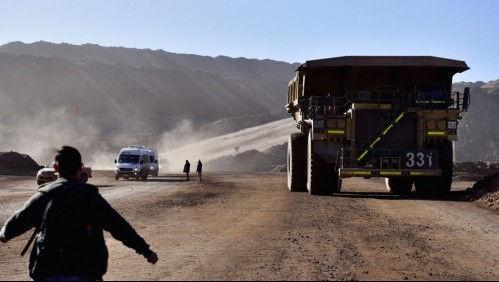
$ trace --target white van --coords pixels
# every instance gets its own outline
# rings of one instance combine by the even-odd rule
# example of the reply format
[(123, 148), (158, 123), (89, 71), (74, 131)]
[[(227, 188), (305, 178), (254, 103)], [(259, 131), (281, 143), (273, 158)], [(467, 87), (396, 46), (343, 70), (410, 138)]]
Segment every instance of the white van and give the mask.
[(118, 180), (121, 176), (125, 179), (133, 178), (146, 180), (149, 173), (150, 163), (149, 154), (147, 149), (143, 146), (137, 146), (133, 145), (126, 148), (121, 149), (119, 154), (118, 159), (115, 159), (115, 179)]
[(149, 174), (157, 177), (159, 173), (159, 160), (157, 150), (154, 148), (148, 148), (148, 150), (150, 162)]

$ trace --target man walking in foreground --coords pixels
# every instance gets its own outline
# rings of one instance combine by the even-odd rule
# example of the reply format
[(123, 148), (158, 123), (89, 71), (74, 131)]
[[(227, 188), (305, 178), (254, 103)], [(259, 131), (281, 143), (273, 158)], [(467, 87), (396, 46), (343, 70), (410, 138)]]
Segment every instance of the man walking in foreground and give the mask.
[(37, 193), (27, 202), (23, 208), (12, 215), (7, 221), (0, 232), (0, 241), (4, 243), (35, 227), (37, 235), (31, 254), (29, 262), (29, 276), (36, 281), (58, 281), (69, 280), (73, 281), (94, 280), (102, 280), (104, 275), (107, 271), (108, 259), (108, 252), (104, 239), (103, 229), (110, 232), (113, 237), (145, 257), (149, 263), (154, 264), (158, 261), (157, 255), (122, 216), (99, 194), (97, 187), (78, 181), (82, 168), (81, 155), (74, 147), (64, 146), (55, 154), (55, 171), (59, 173), (59, 180), (40, 186)]

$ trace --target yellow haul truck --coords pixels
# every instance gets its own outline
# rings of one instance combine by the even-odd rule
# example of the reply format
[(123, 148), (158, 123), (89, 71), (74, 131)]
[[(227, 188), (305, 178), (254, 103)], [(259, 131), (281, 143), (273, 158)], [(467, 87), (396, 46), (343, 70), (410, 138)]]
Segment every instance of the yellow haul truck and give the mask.
[(288, 84), (288, 98), (286, 108), (293, 117), (300, 132), (292, 133), (288, 141), (288, 187), (290, 191), (307, 191), (311, 194), (329, 194), (341, 191), (342, 178), (357, 177), (384, 177), (388, 191), (399, 194), (409, 193), (414, 185), (417, 192), (428, 194), (442, 194), (451, 190), (453, 166), (453, 149), (452, 142), (457, 140), (457, 130), (460, 113), (467, 110), (470, 102), (469, 88), (465, 88), (463, 93), (451, 92), (452, 76), (469, 69), (466, 62), (430, 56), (345, 56), (325, 59), (307, 61), (298, 68), (294, 77)]

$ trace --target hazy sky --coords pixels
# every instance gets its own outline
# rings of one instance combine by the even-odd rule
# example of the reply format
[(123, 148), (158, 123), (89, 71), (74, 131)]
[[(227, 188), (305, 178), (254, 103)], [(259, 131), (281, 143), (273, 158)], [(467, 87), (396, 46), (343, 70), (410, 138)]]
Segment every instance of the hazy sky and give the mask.
[(303, 63), (308, 60), (350, 55), (429, 55), (465, 61), (471, 69), (454, 77), (454, 81), (487, 81), (499, 79), (499, 0), (294, 0), (81, 0), (0, 0), (0, 45), (15, 41), (29, 43), (41, 41), (79, 45), (89, 43), (101, 45), (155, 50), (160, 49), (170, 52), (203, 55), (215, 57), (219, 55)]

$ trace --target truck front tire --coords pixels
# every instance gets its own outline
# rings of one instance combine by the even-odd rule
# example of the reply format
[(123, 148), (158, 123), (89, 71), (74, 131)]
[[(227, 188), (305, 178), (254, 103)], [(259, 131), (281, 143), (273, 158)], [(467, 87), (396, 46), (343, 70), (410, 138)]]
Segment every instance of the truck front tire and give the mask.
[(306, 151), (307, 145), (307, 136), (303, 133), (294, 133), (290, 134), (288, 141), (287, 162), (288, 189), (292, 192), (303, 192), (307, 191), (307, 161), (306, 159), (307, 155)]
[(314, 150), (314, 142), (312, 139), (312, 133), (310, 132), (308, 137), (307, 156), (307, 189), (311, 195), (330, 195), (335, 192), (339, 192), (339, 186), (340, 182), (338, 178), (338, 173), (334, 170), (335, 165), (331, 164), (326, 161), (318, 154)]

